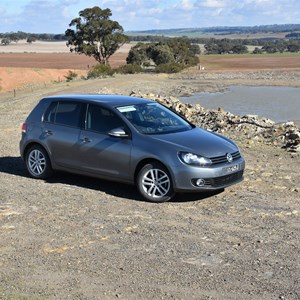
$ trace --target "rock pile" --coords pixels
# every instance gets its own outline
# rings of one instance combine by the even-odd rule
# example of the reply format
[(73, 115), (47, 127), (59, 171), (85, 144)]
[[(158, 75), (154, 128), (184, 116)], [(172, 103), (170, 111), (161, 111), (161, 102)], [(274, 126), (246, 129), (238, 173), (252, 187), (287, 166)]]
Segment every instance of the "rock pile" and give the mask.
[(232, 135), (237, 137), (242, 135), (251, 141), (257, 141), (282, 147), (286, 149), (290, 152), (300, 152), (300, 129), (292, 122), (280, 124), (276, 124), (271, 120), (267, 118), (260, 118), (256, 115), (236, 116), (228, 112), (223, 111), (223, 109), (213, 110), (206, 110), (199, 104), (185, 104), (173, 96), (165, 97), (159, 95), (138, 93), (133, 91), (130, 95), (133, 96), (152, 99), (169, 107), (185, 117), (189, 121), (196, 125), (211, 131), (221, 133), (229, 133)]

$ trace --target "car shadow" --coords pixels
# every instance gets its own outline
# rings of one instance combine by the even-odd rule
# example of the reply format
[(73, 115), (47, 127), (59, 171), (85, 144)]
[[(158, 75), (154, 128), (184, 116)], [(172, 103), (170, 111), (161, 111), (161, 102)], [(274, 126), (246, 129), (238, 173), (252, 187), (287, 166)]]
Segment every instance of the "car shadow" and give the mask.
[[(137, 189), (134, 185), (130, 185), (121, 183), (112, 182), (107, 180), (73, 174), (61, 172), (56, 172), (53, 176), (45, 181), (50, 184), (55, 184), (57, 183), (80, 187), (103, 192), (109, 195), (143, 202), (146, 202), (139, 193)], [(9, 174), (29, 178), (26, 168), (25, 164), (21, 158), (22, 157), (0, 157), (0, 172)], [(214, 196), (224, 191), (222, 189), (217, 191), (210, 192), (188, 193), (180, 193), (175, 196), (170, 202), (176, 203), (181, 202), (187, 202), (198, 201), (206, 199)]]
[(215, 196), (224, 192), (224, 189), (218, 189), (220, 190), (210, 191), (194, 192), (180, 193), (176, 194), (174, 198), (168, 202), (177, 202), (175, 203), (182, 202), (189, 202), (205, 200), (206, 199)]

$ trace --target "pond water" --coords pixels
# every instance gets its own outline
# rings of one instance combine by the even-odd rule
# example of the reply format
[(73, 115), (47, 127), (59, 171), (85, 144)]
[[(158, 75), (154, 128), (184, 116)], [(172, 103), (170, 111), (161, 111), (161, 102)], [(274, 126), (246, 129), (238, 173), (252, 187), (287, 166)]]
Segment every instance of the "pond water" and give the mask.
[(198, 103), (206, 109), (217, 109), (221, 106), (224, 110), (240, 116), (248, 114), (257, 115), (260, 117), (267, 117), (275, 122), (300, 121), (300, 88), (286, 87), (261, 86), (257, 87), (249, 86), (229, 86), (227, 92), (217, 93), (196, 93), (189, 97), (181, 97), (180, 100), (184, 103)]

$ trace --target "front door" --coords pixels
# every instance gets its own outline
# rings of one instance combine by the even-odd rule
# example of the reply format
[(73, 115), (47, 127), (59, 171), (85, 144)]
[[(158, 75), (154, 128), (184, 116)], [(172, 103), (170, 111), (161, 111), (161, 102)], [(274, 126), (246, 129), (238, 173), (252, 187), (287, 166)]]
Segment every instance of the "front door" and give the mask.
[(98, 105), (89, 104), (87, 108), (85, 129), (80, 132), (79, 142), (80, 144), (78, 148), (79, 152), (78, 155), (81, 165), (81, 170), (110, 178), (118, 178), (124, 180), (130, 180), (132, 175), (130, 173), (130, 162), (132, 145), (132, 141), (130, 137), (126, 138), (109, 137), (108, 133), (111, 129), (118, 128), (122, 128), (128, 132), (127, 126), (125, 124), (119, 117), (111, 111)]

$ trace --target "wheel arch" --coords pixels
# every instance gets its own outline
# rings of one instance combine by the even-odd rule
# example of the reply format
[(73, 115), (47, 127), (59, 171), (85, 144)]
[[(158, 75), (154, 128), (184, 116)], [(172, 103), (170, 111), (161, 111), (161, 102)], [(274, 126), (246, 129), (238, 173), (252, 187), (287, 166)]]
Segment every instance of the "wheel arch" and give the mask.
[(140, 161), (137, 165), (135, 169), (134, 176), (134, 180), (135, 184), (137, 182), (137, 178), (138, 174), (143, 167), (147, 164), (154, 162), (158, 163), (165, 167), (169, 174), (171, 178), (173, 186), (174, 186), (174, 178), (173, 174), (167, 166), (161, 161), (155, 158), (144, 158), (144, 159)]
[(51, 157), (49, 153), (49, 152), (46, 147), (41, 144), (41, 143), (35, 141), (31, 141), (33, 142), (28, 143), (25, 147), (22, 154), (23, 159), (25, 159), (28, 152), (31, 147), (36, 145), (37, 146), (41, 147), (46, 153), (47, 154), (50, 161), (52, 167), (52, 164)]

